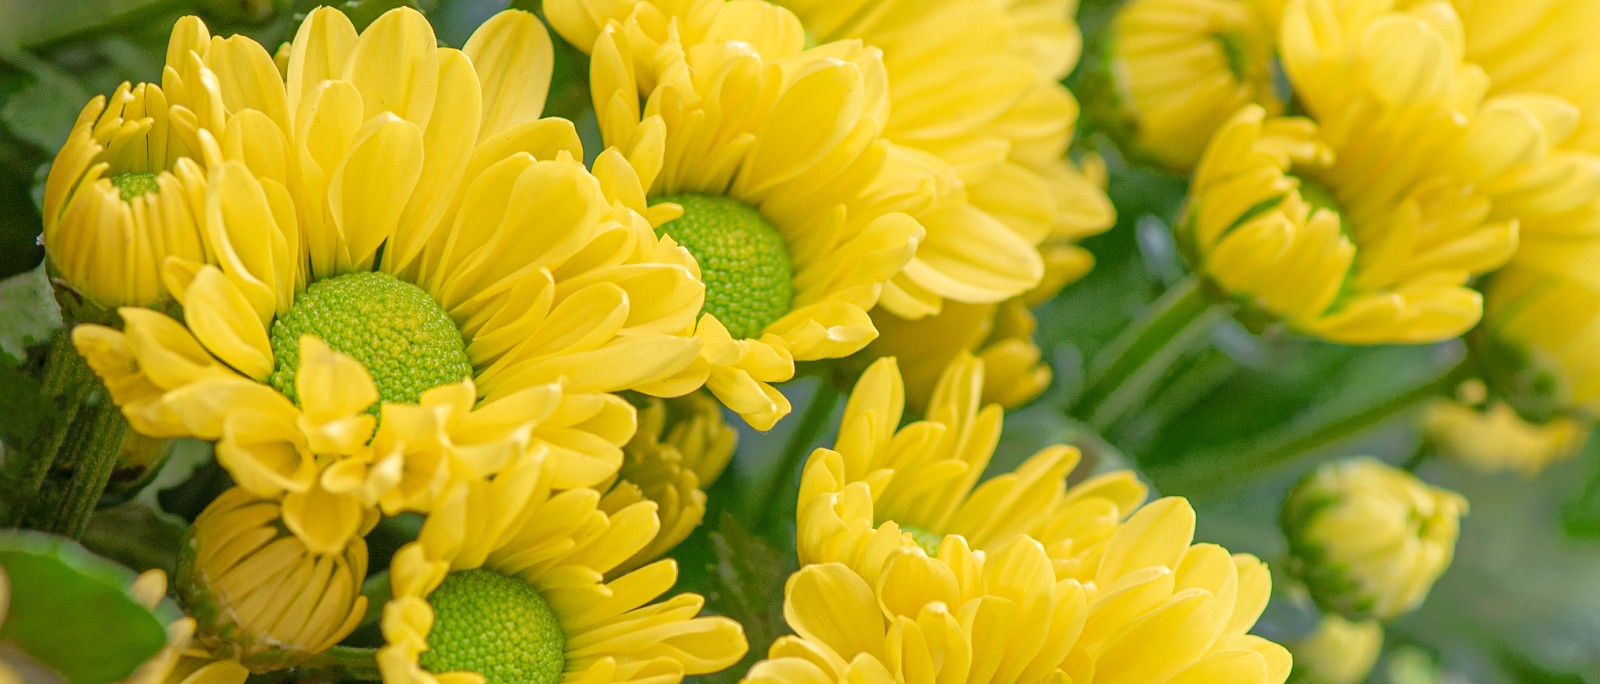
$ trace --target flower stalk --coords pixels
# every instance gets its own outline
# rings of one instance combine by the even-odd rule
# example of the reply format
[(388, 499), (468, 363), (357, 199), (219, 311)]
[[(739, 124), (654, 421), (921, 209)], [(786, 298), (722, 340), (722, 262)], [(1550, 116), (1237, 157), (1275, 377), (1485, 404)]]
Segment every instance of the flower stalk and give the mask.
[(1232, 305), (1216, 303), (1207, 295), (1197, 276), (1191, 275), (1168, 291), (1144, 311), (1137, 320), (1109, 343), (1094, 359), (1084, 388), (1070, 412), (1098, 431), (1105, 431), (1148, 395), (1150, 390), (1176, 361), (1202, 341), (1215, 326), (1231, 314)]

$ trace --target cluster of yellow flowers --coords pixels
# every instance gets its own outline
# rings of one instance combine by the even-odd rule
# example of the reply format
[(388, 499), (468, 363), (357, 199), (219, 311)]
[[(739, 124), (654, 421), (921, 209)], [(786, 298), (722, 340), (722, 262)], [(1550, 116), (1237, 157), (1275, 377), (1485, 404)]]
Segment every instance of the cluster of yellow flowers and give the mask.
[[(882, 356), (859, 377), (834, 448), (818, 450), (806, 465), (797, 508), (800, 570), (789, 580), (784, 611), (792, 629), (747, 676), (750, 681), (1284, 682), (1291, 662), (1284, 648), (1248, 633), (1270, 596), (1270, 574), (1257, 558), (1194, 542), (1194, 510), (1180, 497), (1144, 504), (1147, 488), (1125, 470), (1066, 486), (1079, 454), (1061, 445), (979, 484), (998, 439), (1003, 406), (1027, 402), (1050, 384), (1028, 310), (1091, 267), (1077, 241), (1112, 224), (1100, 161), (1067, 158), (1078, 106), (1061, 82), (1081, 47), (1072, 2), (765, 2), (758, 0), (549, 0), (542, 9), (552, 29), (589, 56), (589, 85), (603, 149), (586, 153), (572, 121), (542, 117), (553, 65), (552, 38), (537, 15), (509, 10), (486, 21), (459, 50), (441, 46), (421, 13), (397, 8), (360, 31), (335, 8), (313, 10), (276, 54), (245, 37), (215, 37), (193, 16), (173, 29), (161, 82), (126, 86), (86, 107), (47, 179), (44, 244), (79, 323), (70, 336), (138, 434), (208, 440), (233, 482), (189, 527), (176, 573), (183, 636), (142, 681), (224, 682), (310, 663), (398, 682), (667, 682), (732, 666), (749, 649), (739, 623), (702, 613), (704, 598), (670, 592), (678, 567), (661, 557), (701, 522), (708, 486), (728, 464), (737, 440), (723, 406), (764, 431), (791, 411), (777, 384), (792, 379), (798, 361)], [(371, 590), (365, 536), (382, 517), (421, 514), (421, 532), (389, 562), (386, 593)], [(381, 612), (382, 647), (365, 653), (339, 644), (372, 612)], [(926, 419), (900, 427), (908, 395)]]
[[(742, 675), (748, 683), (939, 682), (1284, 684), (1291, 651), (1252, 631), (1272, 595), (1272, 575), (1260, 558), (1196, 540), (1196, 512), (1183, 497), (1154, 498), (1133, 471), (1096, 469), (1071, 445), (1048, 446), (1008, 472), (990, 473), (1005, 415), (1051, 385), (1032, 311), (1094, 266), (1081, 242), (1115, 223), (1103, 160), (1073, 147), (1080, 112), (1064, 81), (1083, 51), (1075, 0), (543, 0), (538, 14), (510, 9), (487, 19), (459, 49), (442, 46), (423, 13), (395, 8), (361, 28), (332, 6), (312, 10), (277, 50), (184, 17), (172, 31), (160, 83), (127, 84), (85, 106), (44, 183), (42, 240), (75, 347), (138, 436), (207, 441), (232, 483), (187, 527), (173, 583), (182, 610), (158, 656), (125, 681), (224, 684), (303, 666), (396, 684), (672, 682), (733, 667), (751, 651), (743, 626), (682, 591), (672, 551), (707, 517), (709, 488), (731, 464), (740, 433), (724, 414), (766, 432), (793, 411), (785, 386), (813, 361), (823, 382), (852, 388), (834, 439), (805, 458), (795, 501), (795, 571), (783, 589), (784, 635)], [(1600, 0), (1126, 0), (1112, 19), (1104, 52), (1122, 153), (1188, 177), (1188, 200), (1171, 231), (1195, 276), (1181, 294), (1238, 307), (1240, 319), (1342, 344), (1431, 343), (1466, 337), (1484, 371), (1424, 418), (1429, 447), (1485, 468), (1533, 472), (1576, 451), (1600, 397), (1600, 163), (1600, 45), (1586, 35)], [(1285, 501), (1286, 569), (1326, 617), (1296, 649), (1326, 681), (1358, 681), (1373, 666), (1385, 621), (1416, 608), (1451, 561), (1466, 500), (1372, 459), (1328, 464), (1300, 481)], [(559, 39), (584, 54), (592, 121), (545, 117)], [(390, 561), (369, 557), (366, 535), (396, 517), (421, 523)], [(164, 578), (150, 576), (128, 593), (159, 596)]]

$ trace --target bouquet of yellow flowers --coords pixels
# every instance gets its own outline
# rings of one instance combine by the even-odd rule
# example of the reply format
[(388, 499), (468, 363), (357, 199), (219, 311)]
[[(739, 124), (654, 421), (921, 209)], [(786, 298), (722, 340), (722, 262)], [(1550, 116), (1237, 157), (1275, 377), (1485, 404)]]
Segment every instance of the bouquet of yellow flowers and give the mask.
[(0, 404), (0, 682), (512, 684), (867, 683), (1321, 684), (1574, 681), (1597, 675), (1600, 454), (1579, 458), (1600, 408), (1600, 48), (1597, 0), (952, 0), (82, 0), (0, 6)]

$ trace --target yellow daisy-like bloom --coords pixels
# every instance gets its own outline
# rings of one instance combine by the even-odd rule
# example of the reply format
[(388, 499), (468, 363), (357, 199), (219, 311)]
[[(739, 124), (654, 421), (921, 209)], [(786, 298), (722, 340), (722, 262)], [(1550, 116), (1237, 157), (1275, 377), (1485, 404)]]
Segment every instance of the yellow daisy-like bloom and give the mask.
[(1578, 452), (1587, 436), (1588, 424), (1568, 416), (1557, 417), (1541, 423), (1533, 423), (1521, 417), (1511, 405), (1503, 401), (1486, 402), (1487, 389), (1480, 380), (1470, 380), (1457, 391), (1457, 401), (1436, 400), (1425, 409), (1421, 422), (1424, 436), (1439, 454), (1485, 472), (1515, 471), (1526, 477), (1536, 476), (1550, 465), (1569, 459)]
[(748, 649), (740, 624), (723, 617), (696, 617), (705, 603), (699, 595), (681, 594), (659, 603), (649, 603), (672, 587), (678, 573), (674, 560), (660, 560), (606, 582), (604, 576), (650, 543), (659, 529), (652, 502), (640, 502), (609, 514), (600, 508), (600, 493), (587, 487), (552, 493), (547, 464), (540, 453), (519, 461), (491, 481), (465, 480), (457, 483), (426, 521), (418, 541), (400, 550), (390, 567), (393, 598), (384, 608), (381, 626), (387, 643), (378, 652), (378, 665), (387, 683), (482, 682), (489, 684), (554, 684), (558, 682), (678, 682), (686, 675), (711, 673), (737, 662)]
[(1593, 259), (1600, 254), (1600, 241), (1585, 241), (1568, 250), (1562, 260), (1536, 264), (1517, 264), (1495, 273), (1485, 285), (1486, 309), (1481, 335), (1475, 335), (1476, 348), (1486, 359), (1487, 380), (1496, 393), (1510, 401), (1520, 414), (1534, 420), (1549, 421), (1570, 413), (1593, 417), (1600, 416), (1600, 365), (1592, 351), (1600, 341), (1600, 278), (1596, 278)]
[(163, 278), (183, 312), (183, 322), (149, 309), (122, 308), (123, 330), (80, 325), (73, 338), (136, 430), (148, 435), (219, 440), (218, 457), (239, 483), (260, 497), (284, 497), (285, 523), (320, 553), (342, 550), (368, 508), (426, 511), (450, 476), (486, 476), (539, 440), (553, 449), (559, 487), (594, 486), (613, 476), (635, 422), (633, 407), (610, 392), (630, 389), (674, 395), (692, 390), (699, 342), (686, 336), (704, 296), (689, 253), (659, 239), (627, 199), (643, 195), (639, 181), (618, 151), (602, 153), (590, 174), (571, 122), (539, 118), (551, 70), (550, 38), (533, 14), (511, 11), (487, 20), (460, 51), (439, 47), (427, 20), (411, 9), (391, 10), (359, 34), (341, 12), (327, 7), (310, 14), (286, 52), (284, 77), (264, 49), (244, 37), (208, 38), (198, 19), (186, 19), (174, 30), (173, 50), (221, 85), (223, 162), (210, 169), (205, 202), (207, 262), (168, 259)]
[[(1288, 671), (1288, 654), (1272, 643), (1245, 634), (1266, 604), (1271, 582), (1264, 563), (1246, 554), (1232, 555), (1213, 545), (1192, 545), (1194, 513), (1183, 499), (1165, 499), (1140, 508), (1146, 489), (1128, 471), (1108, 473), (1067, 490), (1064, 477), (1077, 464), (1077, 451), (1065, 445), (1044, 449), (1013, 472), (977, 484), (998, 440), (1002, 415), (999, 406), (978, 407), (983, 384), (981, 362), (964, 356), (942, 377), (925, 419), (898, 429), (905, 395), (892, 359), (880, 360), (863, 375), (846, 408), (836, 447), (814, 452), (803, 474), (797, 517), (797, 550), (804, 568), (791, 582), (786, 616), (802, 638), (774, 645), (771, 664), (752, 670), (752, 680), (786, 676), (842, 680), (856, 655), (867, 652), (890, 674), (921, 672), (920, 655), (897, 653), (903, 642), (941, 654), (951, 677), (971, 664), (971, 681), (1017, 678), (1036, 680), (1059, 669), (1074, 681), (1209, 681), (1282, 682)], [(946, 594), (944, 573), (967, 579), (990, 562), (1001, 563), (1000, 577), (1017, 578), (1029, 574), (1009, 564), (1044, 569), (1038, 585), (991, 587), (960, 580), (958, 595)], [(990, 610), (1037, 611), (940, 626), (947, 634), (904, 640), (897, 631), (914, 624), (925, 630), (946, 617)], [(837, 620), (839, 624), (883, 625), (870, 636), (855, 634), (846, 642), (811, 626)], [(794, 596), (797, 585), (808, 580), (827, 583), (817, 596), (851, 596), (833, 603)], [(853, 604), (876, 606), (881, 597), (886, 612), (867, 623)], [(1173, 644), (1153, 658), (1149, 643)], [(988, 675), (997, 666), (1010, 675)]]
[(211, 133), (199, 127), (196, 113), (170, 102), (160, 85), (123, 83), (109, 98), (98, 96), (85, 107), (51, 167), (46, 183), (42, 242), (60, 279), (96, 308), (109, 309), (126, 305), (161, 305), (171, 300), (161, 280), (162, 265), (168, 256), (199, 261), (207, 254), (201, 238), (207, 169), (221, 151)]
[(721, 406), (715, 399), (701, 393), (694, 393), (684, 397), (670, 400), (651, 399), (640, 409), (638, 433), (624, 448), (625, 459), (616, 482), (602, 500), (602, 509), (614, 514), (642, 500), (655, 502), (661, 529), (650, 543), (614, 570), (614, 574), (627, 572), (662, 556), (683, 541), (702, 522), (706, 507), (706, 489), (717, 479), (728, 464), (737, 446), (737, 431), (722, 421)]
[(1314, 632), (1290, 646), (1294, 656), (1296, 681), (1308, 684), (1361, 684), (1367, 681), (1382, 650), (1384, 639), (1382, 626), (1376, 621), (1349, 622), (1337, 615), (1322, 616)]
[[(1195, 268), (1226, 294), (1300, 332), (1347, 344), (1422, 343), (1458, 336), (1475, 324), (1481, 315), (1482, 297), (1466, 285), (1471, 276), (1501, 265), (1516, 247), (1516, 221), (1485, 221), (1489, 200), (1473, 195), (1470, 187), (1441, 176), (1413, 177), (1422, 153), (1429, 149), (1426, 140), (1354, 139), (1386, 137), (1378, 120), (1369, 127), (1324, 121), (1322, 129), (1305, 118), (1268, 118), (1259, 106), (1241, 109), (1216, 135), (1197, 169), (1185, 216), (1177, 227), (1179, 241)], [(1374, 31), (1401, 44), (1428, 45), (1422, 23), (1390, 16), (1389, 31)], [(1368, 174), (1374, 163), (1392, 173)]]
[(1291, 668), (1288, 653), (1276, 644), (1245, 634), (1267, 602), (1270, 582), (1264, 565), (1246, 556), (1233, 557), (1216, 545), (1187, 546), (1190, 538), (1164, 521), (1193, 522), (1192, 512), (1179, 498), (1148, 506), (1105, 544), (1097, 577), (1085, 582), (1063, 576), (1059, 566), (1037, 541), (1022, 535), (986, 552), (974, 552), (960, 535), (948, 535), (932, 557), (915, 547), (892, 547), (869, 564), (822, 563), (802, 567), (786, 584), (785, 619), (797, 634), (780, 638), (746, 678), (748, 682), (1016, 681), (1237, 683), (1284, 682)]
[(1116, 91), (1118, 116), (1126, 118), (1130, 141), (1141, 155), (1151, 157), (1171, 169), (1186, 172), (1198, 164), (1207, 142), (1240, 108), (1253, 103), (1275, 117), (1283, 112), (1283, 103), (1274, 80), (1277, 26), (1270, 19), (1266, 0), (1133, 0), (1118, 10), (1112, 24), (1109, 68)]
[(1289, 570), (1304, 582), (1320, 607), (1351, 619), (1396, 617), (1418, 607), (1452, 560), (1461, 517), (1467, 510), (1467, 501), (1458, 494), (1426, 485), (1409, 473), (1366, 457), (1322, 466), (1298, 483), (1285, 501), (1282, 521), (1290, 548)]
[[(179, 559), (177, 588), (184, 609), (198, 621), (198, 640), (213, 656), (233, 660), (257, 674), (290, 667), (336, 644), (358, 625), (368, 604), (360, 589), (367, 575), (367, 548), (359, 535), (335, 553), (318, 553), (284, 528), (282, 503), (260, 499), (236, 486), (214, 500), (189, 528)], [(375, 515), (368, 518), (359, 531), (363, 535), (376, 521)], [(227, 665), (216, 665), (209, 669), (228, 671)]]
[[(876, 0), (782, 0), (817, 40), (859, 40), (882, 51), (889, 78), (890, 110), (884, 133), (890, 141), (955, 172), (952, 185), (942, 188), (941, 199), (918, 217), (929, 233), (909, 268), (886, 289), (883, 306), (896, 316), (915, 318), (938, 313), (943, 301), (994, 303), (1033, 288), (1037, 280), (1073, 280), (1092, 264), (1092, 258), (1073, 243), (1110, 227), (1114, 214), (1100, 187), (1065, 158), (1078, 114), (1077, 102), (1058, 80), (1076, 64), (1080, 37), (1068, 14), (1056, 14), (1054, 26), (1041, 34), (1038, 20), (1043, 13), (1075, 9), (1075, 3)], [(1036, 247), (1040, 253), (1032, 256), (1021, 242)], [(957, 90), (947, 86), (954, 81), (965, 85)]]
[(883, 284), (907, 263), (924, 231), (907, 213), (926, 201), (926, 174), (888, 163), (889, 148), (879, 137), (887, 105), (886, 79), (877, 51), (846, 42), (805, 51), (803, 30), (792, 14), (766, 3), (705, 1), (684, 4), (673, 12), (649, 3), (548, 3), (545, 8), (554, 26), (581, 48), (591, 51), (591, 89), (604, 140), (627, 151), (653, 205), (648, 212), (660, 231), (694, 254), (706, 285), (705, 308), (694, 335), (705, 342), (701, 360), (709, 375), (705, 386), (757, 429), (768, 429), (792, 408), (772, 384), (792, 378), (796, 361), (838, 358), (858, 351), (878, 334), (866, 312), (877, 303)]

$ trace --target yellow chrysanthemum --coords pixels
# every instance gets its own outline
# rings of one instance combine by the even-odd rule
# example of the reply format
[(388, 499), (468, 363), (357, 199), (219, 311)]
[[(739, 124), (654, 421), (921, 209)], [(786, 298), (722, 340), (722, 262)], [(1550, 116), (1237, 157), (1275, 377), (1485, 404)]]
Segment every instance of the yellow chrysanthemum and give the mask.
[(201, 129), (195, 113), (168, 101), (166, 93), (156, 84), (121, 84), (109, 99), (97, 96), (83, 110), (51, 168), (46, 184), (42, 242), (60, 279), (95, 307), (108, 310), (123, 305), (161, 305), (171, 300), (160, 279), (164, 261), (168, 256), (194, 261), (205, 259), (202, 230), (208, 164), (216, 162), (220, 151), (211, 132)]
[(1110, 34), (1109, 68), (1116, 91), (1117, 116), (1126, 118), (1130, 141), (1140, 153), (1180, 172), (1193, 169), (1212, 136), (1243, 106), (1253, 103), (1275, 117), (1283, 112), (1283, 103), (1275, 82), (1276, 29), (1264, 0), (1132, 0), (1117, 11)]
[[(1303, 118), (1268, 119), (1259, 107), (1246, 107), (1217, 132), (1196, 172), (1186, 212), (1177, 234), (1194, 267), (1225, 294), (1301, 332), (1343, 343), (1430, 342), (1460, 335), (1479, 320), (1482, 296), (1466, 286), (1469, 277), (1501, 264), (1515, 248), (1516, 221), (1484, 222), (1488, 200), (1471, 195), (1470, 188), (1441, 177), (1401, 180), (1388, 187), (1369, 187), (1416, 168), (1417, 159), (1382, 163), (1392, 174), (1366, 175), (1373, 156), (1409, 156), (1427, 145), (1408, 150), (1406, 141), (1341, 149), (1358, 152), (1341, 157), (1327, 130)], [(1374, 133), (1381, 128), (1357, 129), (1337, 135)]]
[[(1093, 261), (1075, 242), (1110, 227), (1114, 214), (1102, 190), (1065, 158), (1079, 111), (1075, 99), (1058, 81), (1077, 62), (1079, 37), (1069, 14), (1058, 14), (1047, 39), (1037, 29), (1041, 12), (1075, 9), (1075, 3), (875, 0), (782, 0), (817, 40), (859, 40), (882, 51), (889, 79), (890, 114), (883, 133), (890, 141), (953, 170), (953, 187), (941, 188), (953, 201), (940, 201), (918, 216), (928, 233), (910, 267), (885, 290), (883, 306), (891, 313), (910, 319), (937, 313), (943, 300), (971, 303), (993, 303), (1035, 287), (1030, 281), (1076, 279)], [(1050, 45), (1055, 58), (1041, 58), (1040, 45)], [(1017, 239), (1040, 250), (1032, 257)]]
[[(345, 547), (329, 554), (313, 549), (283, 527), (283, 504), (259, 498), (236, 486), (215, 499), (189, 528), (179, 559), (177, 588), (186, 612), (198, 620), (197, 639), (210, 655), (235, 661), (257, 673), (287, 668), (329, 648), (351, 632), (365, 613), (367, 598), (360, 593), (367, 569), (367, 544), (357, 535)], [(368, 517), (358, 532), (363, 535), (376, 521), (376, 515)]]
[(1511, 402), (1519, 414), (1538, 421), (1553, 420), (1571, 412), (1593, 418), (1600, 415), (1600, 361), (1593, 352), (1600, 340), (1600, 277), (1593, 266), (1600, 255), (1600, 241), (1584, 241), (1565, 252), (1561, 260), (1550, 259), (1538, 264), (1517, 264), (1492, 274), (1485, 287), (1486, 310), (1481, 333), (1472, 339), (1486, 359), (1487, 380), (1496, 393)]
[[(882, 632), (974, 611), (991, 602), (1039, 612), (975, 623), (966, 617), (927, 647), (958, 672), (972, 663), (971, 681), (987, 681), (998, 657), (1009, 674), (1033, 681), (1059, 669), (1076, 681), (1165, 681), (1184, 672), (1182, 681), (1284, 681), (1289, 661), (1281, 647), (1245, 634), (1265, 605), (1271, 585), (1265, 565), (1254, 557), (1192, 542), (1195, 514), (1183, 499), (1165, 499), (1140, 508), (1146, 489), (1128, 471), (1108, 473), (1067, 490), (1064, 477), (1077, 463), (1077, 450), (1060, 445), (1040, 452), (1014, 471), (977, 484), (998, 440), (1002, 415), (999, 406), (979, 407), (983, 364), (964, 356), (941, 378), (925, 420), (898, 428), (905, 396), (892, 358), (879, 361), (863, 375), (846, 408), (836, 448), (815, 451), (803, 474), (797, 517), (797, 550), (804, 569), (791, 582), (787, 616), (802, 639), (775, 644), (771, 664), (752, 671), (752, 679), (773, 678), (779, 670), (840, 679), (858, 653), (869, 653), (893, 675), (927, 665), (897, 652), (899, 636), (883, 643)], [(1042, 583), (1031, 589), (960, 584), (959, 601), (945, 594), (943, 573), (967, 578), (989, 561), (1043, 568)], [(881, 625), (872, 637), (842, 642), (806, 626), (834, 620), (844, 624)], [(835, 604), (793, 596), (799, 583), (812, 580), (829, 583), (817, 596), (851, 596)], [(858, 596), (870, 607), (882, 598), (889, 614), (870, 623), (853, 613)], [(790, 661), (806, 650), (820, 653), (833, 653), (805, 665)], [(1149, 643), (1173, 644), (1153, 658)], [(1026, 577), (1015, 568), (998, 571), (1005, 577)]]
[(1456, 493), (1426, 485), (1409, 473), (1366, 457), (1322, 466), (1299, 482), (1285, 500), (1282, 519), (1290, 550), (1289, 570), (1305, 584), (1320, 607), (1352, 619), (1391, 619), (1419, 606), (1452, 560), (1461, 517), (1467, 510), (1467, 501)]
[(1294, 656), (1296, 681), (1306, 684), (1361, 684), (1367, 681), (1382, 650), (1384, 639), (1382, 626), (1376, 621), (1349, 622), (1337, 615), (1324, 615), (1311, 634), (1290, 646)]
[(1456, 401), (1440, 399), (1427, 406), (1421, 418), (1421, 426), (1425, 437), (1438, 454), (1485, 472), (1515, 471), (1526, 477), (1536, 476), (1550, 465), (1569, 459), (1578, 452), (1587, 436), (1588, 424), (1570, 416), (1556, 417), (1541, 423), (1534, 423), (1522, 418), (1510, 404), (1500, 400), (1488, 401), (1485, 383), (1471, 379), (1458, 390)]
[(220, 440), (217, 456), (241, 485), (259, 496), (284, 497), (286, 525), (323, 553), (342, 549), (366, 510), (381, 503), (388, 510), (426, 510), (451, 476), (486, 476), (539, 440), (552, 448), (560, 487), (597, 485), (614, 474), (636, 418), (619, 389), (679, 395), (692, 389), (699, 342), (686, 336), (704, 297), (689, 254), (658, 238), (627, 199), (643, 195), (640, 183), (618, 151), (602, 152), (590, 174), (571, 122), (539, 118), (552, 65), (550, 38), (533, 14), (509, 10), (486, 21), (460, 51), (440, 47), (422, 15), (406, 8), (386, 13), (359, 35), (344, 14), (327, 7), (311, 13), (286, 51), (285, 78), (263, 48), (244, 37), (209, 38), (197, 19), (179, 22), (169, 60), (185, 60), (220, 86), (222, 162), (210, 170), (205, 201), (207, 261), (167, 260), (164, 281), (183, 311), (183, 322), (149, 309), (121, 308), (124, 330), (80, 325), (73, 337), (136, 430), (149, 435)]
[(785, 619), (797, 635), (781, 637), (745, 679), (749, 682), (1021, 681), (1223, 683), (1284, 682), (1291, 660), (1283, 648), (1245, 633), (1265, 605), (1270, 589), (1265, 565), (1247, 556), (1233, 556), (1213, 545), (1188, 546), (1189, 537), (1181, 534), (1184, 511), (1192, 534), (1193, 512), (1178, 498), (1148, 506), (1107, 542), (1098, 575), (1086, 582), (1064, 577), (1040, 543), (1023, 535), (986, 552), (974, 552), (960, 535), (946, 536), (934, 556), (912, 547), (891, 548), (868, 566), (831, 562), (803, 566), (786, 584)]
[(697, 617), (704, 600), (696, 594), (681, 594), (660, 603), (649, 603), (672, 587), (678, 573), (674, 560), (661, 560), (606, 582), (604, 576), (647, 545), (659, 529), (653, 502), (640, 502), (608, 515), (600, 507), (601, 494), (587, 487), (552, 493), (548, 464), (539, 453), (519, 461), (491, 481), (467, 480), (456, 483), (425, 523), (418, 541), (400, 550), (390, 567), (393, 598), (384, 608), (381, 625), (386, 641), (376, 657), (385, 682), (392, 684), (477, 681), (489, 684), (554, 684), (558, 682), (678, 682), (686, 675), (714, 672), (737, 662), (748, 649), (739, 623), (720, 617)]
[(602, 500), (601, 508), (612, 514), (645, 499), (656, 503), (661, 529), (651, 542), (614, 570), (613, 574), (627, 572), (659, 558), (683, 541), (702, 521), (706, 508), (706, 489), (717, 479), (728, 464), (737, 445), (737, 431), (723, 422), (720, 403), (705, 394), (695, 393), (670, 400), (651, 399), (640, 409), (638, 433), (624, 448), (625, 458), (617, 481)]
[(702, 360), (709, 373), (706, 387), (758, 429), (767, 429), (790, 410), (789, 401), (771, 385), (792, 378), (795, 361), (839, 358), (859, 350), (877, 335), (866, 312), (877, 303), (883, 284), (906, 264), (924, 231), (907, 213), (926, 201), (925, 174), (889, 163), (889, 146), (878, 138), (887, 107), (885, 75), (877, 51), (846, 42), (805, 51), (803, 30), (791, 13), (765, 3), (708, 1), (684, 3), (673, 12), (646, 2), (585, 3), (553, 1), (544, 6), (555, 27), (581, 48), (591, 52), (591, 88), (603, 139), (626, 150), (646, 188), (657, 229), (694, 254), (707, 287), (705, 309), (694, 334), (705, 342)]
[[(915, 345), (929, 352), (900, 357), (912, 377), (933, 378), (961, 351), (1003, 359), (1023, 385), (993, 391), (1012, 407), (1042, 392), (1048, 367), (1026, 358), (1036, 351), (1026, 333), (994, 338), (992, 347), (964, 335), (917, 337), (928, 329), (953, 330), (975, 323), (973, 304), (996, 317), (976, 323), (998, 329), (1028, 314), (1023, 310), (1053, 296), (1092, 267), (1093, 257), (1075, 243), (1112, 226), (1116, 214), (1105, 194), (1105, 172), (1098, 158), (1088, 157), (1078, 166), (1065, 158), (1078, 113), (1077, 103), (1058, 81), (1077, 64), (1082, 38), (1073, 20), (1077, 3), (1052, 0), (980, 3), (946, 0), (938, 2), (782, 0), (818, 39), (857, 39), (882, 50), (890, 81), (891, 107), (885, 137), (937, 168), (944, 177), (936, 202), (916, 216), (928, 232), (911, 265), (888, 286), (874, 320), (883, 335), (872, 355), (893, 355)], [(1018, 240), (1035, 246), (1037, 256), (1029, 255)], [(919, 326), (912, 322), (927, 317), (936, 319)]]

